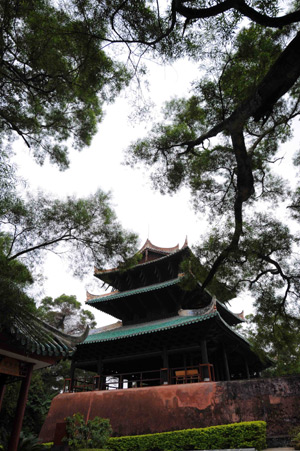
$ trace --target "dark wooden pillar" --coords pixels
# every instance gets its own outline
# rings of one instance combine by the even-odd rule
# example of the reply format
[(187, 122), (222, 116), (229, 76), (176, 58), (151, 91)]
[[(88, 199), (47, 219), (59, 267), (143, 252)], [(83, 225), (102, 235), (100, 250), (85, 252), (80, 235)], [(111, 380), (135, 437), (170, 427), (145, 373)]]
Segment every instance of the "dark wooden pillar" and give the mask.
[[(208, 356), (207, 347), (207, 343), (205, 339), (202, 339), (201, 342), (201, 363), (203, 364), (207, 364), (209, 363)], [(203, 378), (204, 380), (209, 378), (209, 373), (207, 365), (201, 368), (203, 369), (202, 370)]]
[(164, 346), (162, 355), (163, 363), (163, 368), (169, 368), (169, 361), (168, 357), (167, 348), (168, 347)]
[(217, 381), (221, 380), (220, 374), (219, 371), (219, 362), (216, 360), (212, 362), (214, 366), (215, 376), (215, 380)]
[(248, 362), (246, 357), (244, 357), (245, 368), (246, 372), (246, 376), (249, 381), (250, 378), (250, 374), (249, 369)]
[(118, 377), (118, 389), (123, 389), (123, 377), (124, 376), (120, 375)]
[(99, 385), (99, 389), (102, 390), (106, 388), (105, 386), (105, 382), (103, 372), (103, 361), (102, 356), (99, 356), (97, 363), (97, 374), (99, 375), (100, 379)]
[(16, 411), (13, 427), (8, 447), (8, 451), (17, 451), (18, 444), (23, 421), (27, 398), (31, 380), (33, 368), (33, 364), (31, 362), (27, 367), (27, 373), (26, 377), (22, 381)]
[(162, 385), (166, 385), (170, 382), (169, 379), (169, 359), (168, 355), (167, 348), (165, 345), (163, 348), (162, 356), (163, 368), (161, 368), (160, 375), (160, 384)]
[(71, 392), (73, 392), (75, 380), (74, 382), (74, 379), (76, 366), (74, 361), (72, 359), (70, 370), (70, 380), (71, 378), (69, 390)]
[(230, 380), (230, 374), (229, 367), (228, 363), (227, 354), (224, 344), (222, 344), (222, 346), (223, 362), (225, 373), (225, 380)]
[(0, 377), (0, 412), (1, 410), (2, 404), (5, 392), (6, 385), (5, 384), (6, 380), (6, 376), (3, 374), (1, 374)]

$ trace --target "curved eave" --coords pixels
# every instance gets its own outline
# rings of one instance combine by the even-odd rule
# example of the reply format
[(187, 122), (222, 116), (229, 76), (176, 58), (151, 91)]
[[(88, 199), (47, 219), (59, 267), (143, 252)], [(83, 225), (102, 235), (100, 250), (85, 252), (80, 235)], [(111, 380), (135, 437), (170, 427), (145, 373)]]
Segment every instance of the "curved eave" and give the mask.
[(27, 353), (45, 357), (53, 357), (59, 360), (73, 355), (76, 349), (76, 345), (87, 337), (89, 329), (87, 328), (81, 336), (73, 337), (66, 334), (58, 330), (30, 314), (27, 321), (16, 316), (14, 323), (9, 329), (9, 333), (12, 339), (18, 347)]
[(217, 300), (217, 307), (221, 315), (226, 322), (227, 323), (230, 325), (236, 325), (245, 322), (245, 320), (240, 317), (236, 314), (230, 311), (224, 304)]
[[(184, 274), (174, 279), (168, 281), (139, 288), (122, 292), (118, 292), (104, 295), (97, 297), (86, 302), (87, 304), (95, 307), (100, 310), (113, 316), (121, 318), (122, 317), (115, 314), (114, 308), (117, 304), (114, 303), (118, 302), (123, 299), (125, 303), (130, 302), (130, 298), (148, 293), (152, 291), (157, 291), (165, 289), (172, 286), (177, 285), (183, 280)], [(221, 315), (224, 319), (229, 325), (234, 325), (239, 324), (244, 321), (239, 317), (226, 308), (221, 302), (217, 301), (217, 307)]]

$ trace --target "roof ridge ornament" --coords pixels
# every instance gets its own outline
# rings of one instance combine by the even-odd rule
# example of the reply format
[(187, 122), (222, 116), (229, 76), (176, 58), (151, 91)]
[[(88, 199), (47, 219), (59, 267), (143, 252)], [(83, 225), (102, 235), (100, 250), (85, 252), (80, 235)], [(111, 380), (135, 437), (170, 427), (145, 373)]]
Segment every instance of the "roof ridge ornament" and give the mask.
[(143, 253), (143, 251), (148, 250), (157, 251), (163, 253), (171, 253), (175, 252), (179, 250), (179, 244), (175, 245), (177, 246), (169, 247), (162, 247), (154, 245), (149, 239), (148, 237), (147, 239), (142, 247), (139, 251), (139, 253)]
[(188, 239), (187, 234), (185, 240), (185, 241), (182, 247), (182, 249), (186, 247), (188, 247)]

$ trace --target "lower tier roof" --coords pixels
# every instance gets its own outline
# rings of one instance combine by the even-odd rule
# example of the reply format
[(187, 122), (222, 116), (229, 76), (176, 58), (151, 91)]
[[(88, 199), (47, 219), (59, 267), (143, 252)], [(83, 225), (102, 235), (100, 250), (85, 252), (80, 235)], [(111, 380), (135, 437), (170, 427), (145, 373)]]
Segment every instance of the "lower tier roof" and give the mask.
[(141, 335), (148, 334), (179, 327), (200, 322), (220, 315), (215, 311), (206, 315), (196, 316), (175, 316), (173, 317), (135, 325), (127, 326), (120, 326), (110, 330), (105, 330), (102, 332), (91, 333), (82, 344), (101, 342), (114, 340)]

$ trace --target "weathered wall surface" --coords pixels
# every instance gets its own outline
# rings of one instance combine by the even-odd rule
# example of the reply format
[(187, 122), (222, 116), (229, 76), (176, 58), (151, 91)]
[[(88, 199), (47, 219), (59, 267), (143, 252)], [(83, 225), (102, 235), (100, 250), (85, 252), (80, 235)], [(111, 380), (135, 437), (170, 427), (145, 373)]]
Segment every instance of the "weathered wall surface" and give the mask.
[(300, 424), (300, 377), (293, 377), (262, 379), (247, 381), (241, 381), (198, 383), (147, 388), (136, 388), (120, 390), (61, 394), (53, 399), (49, 413), (40, 434), (40, 438), (45, 442), (53, 441), (56, 423), (63, 422), (65, 417), (80, 411), (88, 419), (98, 416), (110, 419), (115, 435), (132, 435), (232, 423), (241, 421), (262, 420), (266, 421), (268, 426), (267, 437), (288, 435), (289, 428)]

